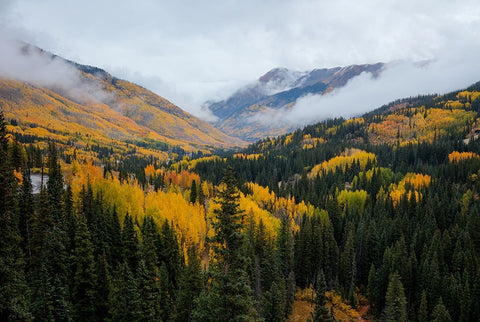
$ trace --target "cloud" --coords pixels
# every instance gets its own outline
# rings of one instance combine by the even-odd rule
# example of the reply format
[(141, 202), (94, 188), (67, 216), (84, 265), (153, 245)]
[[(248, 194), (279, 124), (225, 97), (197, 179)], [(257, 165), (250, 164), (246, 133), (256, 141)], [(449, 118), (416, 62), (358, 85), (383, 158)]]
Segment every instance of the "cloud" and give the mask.
[(353, 78), (343, 87), (335, 90), (325, 95), (309, 95), (298, 99), (293, 108), (276, 110), (271, 109), (255, 116), (250, 120), (262, 125), (270, 125), (291, 126), (296, 127), (314, 123), (328, 118), (357, 116), (372, 110), (394, 100), (424, 94), (441, 94), (458, 89), (464, 88), (480, 80), (480, 68), (476, 54), (469, 54), (465, 53), (461, 60), (459, 56), (449, 53), (438, 60), (420, 64), (412, 62), (398, 62), (387, 64), (380, 76), (375, 78), (371, 73), (365, 72)]
[(112, 94), (105, 92), (98, 83), (84, 79), (76, 68), (61, 58), (54, 56), (47, 52), (42, 51), (38, 48), (22, 42), (17, 39), (10, 33), (6, 34), (5, 29), (0, 29), (0, 58), (0, 77), (15, 79), (24, 82), (28, 82), (60, 91), (64, 94), (78, 101), (93, 100), (107, 103), (112, 101)]
[(476, 0), (453, 1), (449, 0), (397, 0), (389, 1), (367, 0), (355, 2), (348, 0), (290, 0), (198, 1), (173, 1), (141, 0), (134, 3), (111, 0), (86, 0), (79, 2), (52, 0), (9, 0), (3, 19), (8, 26), (26, 31), (34, 44), (80, 63), (97, 66), (110, 71), (126, 68), (139, 78), (128, 79), (155, 90), (160, 96), (165, 88), (145, 81), (159, 76), (163, 83), (174, 89), (173, 102), (194, 113), (199, 113), (202, 101), (225, 97), (237, 87), (250, 82), (274, 67), (283, 67), (298, 70), (400, 60), (413, 61), (438, 59), (439, 54), (453, 47), (480, 40), (480, 8)]

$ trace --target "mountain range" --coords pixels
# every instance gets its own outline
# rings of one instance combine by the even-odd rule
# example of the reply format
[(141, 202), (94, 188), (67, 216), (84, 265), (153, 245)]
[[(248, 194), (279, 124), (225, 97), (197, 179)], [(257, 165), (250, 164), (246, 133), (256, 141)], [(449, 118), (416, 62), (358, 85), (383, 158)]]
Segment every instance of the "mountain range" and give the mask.
[(308, 95), (323, 95), (346, 85), (349, 80), (365, 72), (370, 73), (375, 77), (379, 76), (384, 66), (383, 62), (374, 64), (352, 65), (344, 67), (324, 68), (303, 72), (295, 71), (284, 68), (275, 68), (260, 77), (257, 81), (242, 88), (226, 99), (218, 102), (207, 102), (206, 105), (218, 119), (213, 124), (225, 133), (239, 137), (244, 140), (252, 142), (267, 136), (281, 135), (294, 129), (290, 126), (279, 124), (266, 124), (260, 120), (263, 112), (267, 110), (276, 110), (293, 107), (298, 98)]
[(29, 45), (22, 45), (18, 53), (27, 59), (44, 61), (56, 67), (47, 73), (63, 73), (76, 81), (69, 83), (68, 79), (61, 83), (47, 83), (36, 80), (31, 81), (23, 79), (0, 78), (0, 105), (7, 119), (12, 120), (12, 130), (16, 135), (41, 141), (54, 140), (59, 143), (86, 146), (90, 145), (109, 146), (113, 145), (125, 151), (131, 145), (146, 149), (161, 150), (165, 151), (178, 147), (186, 151), (203, 150), (210, 150), (220, 147), (229, 148), (246, 144), (242, 140), (227, 135), (207, 123), (184, 111), (169, 101), (138, 85), (115, 77), (100, 68), (78, 64)]

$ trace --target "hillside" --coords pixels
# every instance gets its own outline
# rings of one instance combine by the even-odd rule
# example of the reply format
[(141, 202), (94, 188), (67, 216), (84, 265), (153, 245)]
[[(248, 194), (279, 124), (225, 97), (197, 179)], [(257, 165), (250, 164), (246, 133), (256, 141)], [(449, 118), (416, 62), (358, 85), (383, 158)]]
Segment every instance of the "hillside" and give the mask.
[[(222, 322), (233, 320), (241, 312), (251, 320), (261, 318), (272, 321), (303, 321), (315, 314), (328, 321), (332, 313), (337, 320), (376, 320), (386, 315), (394, 320), (420, 320), (426, 316), (459, 316), (461, 321), (474, 321), (480, 312), (477, 304), (480, 298), (480, 179), (480, 82), (469, 88), (443, 95), (422, 96), (395, 101), (358, 118), (328, 120), (282, 136), (261, 140), (237, 153), (233, 151), (220, 155), (186, 157), (172, 162), (121, 151), (95, 164), (79, 158), (74, 159), (53, 144), (45, 149), (12, 141), (0, 112), (0, 173), (4, 183), (0, 188), (6, 202), (0, 203), (5, 211), (1, 251), (17, 261), (8, 262), (8, 290), (23, 290), (3, 298), (16, 300), (6, 306), (23, 319), (48, 315), (53, 318), (89, 316), (91, 320), (137, 320), (144, 315), (156, 320), (185, 320), (214, 321), (220, 314)], [(30, 188), (29, 168), (48, 165), (49, 180), (46, 189), (34, 198)], [(231, 311), (238, 298), (248, 304)], [(56, 292), (45, 292), (44, 284), (55, 288)], [(228, 305), (220, 300), (231, 295)]]
[(117, 78), (98, 68), (74, 63), (27, 45), (22, 48), (22, 55), (53, 61), (62, 68), (61, 72), (67, 71), (72, 83), (47, 85), (37, 81), (22, 81), (4, 78), (0, 79), (0, 105), (6, 117), (14, 126), (12, 131), (31, 140), (44, 141), (52, 138), (59, 143), (79, 146), (96, 145), (102, 147), (113, 146), (124, 151), (128, 150), (128, 144), (144, 149), (144, 154), (149, 154), (148, 149), (152, 149), (151, 153), (158, 154), (160, 150), (171, 151), (175, 146), (187, 151), (202, 150), (207, 151), (215, 148), (239, 146), (243, 144), (241, 140), (227, 136), (210, 125), (182, 110), (167, 100), (138, 85)]
[(378, 64), (354, 65), (343, 67), (316, 69), (306, 72), (293, 71), (283, 68), (272, 69), (258, 79), (258, 81), (239, 90), (230, 97), (223, 101), (206, 103), (209, 108), (218, 119), (215, 125), (224, 132), (251, 142), (269, 136), (276, 136), (294, 130), (291, 126), (283, 125), (267, 125), (257, 119), (262, 116), (262, 111), (269, 109), (291, 108), (298, 98), (311, 94), (324, 94), (343, 86), (352, 78), (364, 72), (370, 73), (376, 76), (381, 72), (384, 64), (378, 62)]

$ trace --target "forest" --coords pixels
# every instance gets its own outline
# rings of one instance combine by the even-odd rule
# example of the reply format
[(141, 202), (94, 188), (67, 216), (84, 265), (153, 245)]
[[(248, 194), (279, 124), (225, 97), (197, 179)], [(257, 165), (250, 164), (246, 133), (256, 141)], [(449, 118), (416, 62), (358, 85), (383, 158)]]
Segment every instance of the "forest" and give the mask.
[[(32, 136), (27, 141), (8, 130), (15, 126), (0, 113), (0, 315), (1, 321), (288, 321), (301, 320), (324, 321), (352, 320), (393, 321), (477, 321), (480, 314), (480, 146), (479, 139), (480, 87), (478, 83), (468, 89), (440, 96), (415, 97), (395, 102), (357, 118), (327, 120), (276, 138), (266, 138), (239, 151), (223, 151), (215, 155), (177, 153), (175, 158), (165, 159), (132, 152), (120, 156), (109, 149), (91, 146), (85, 151), (53, 141), (40, 143)], [(32, 172), (49, 174), (39, 193), (33, 193), (30, 177)]]

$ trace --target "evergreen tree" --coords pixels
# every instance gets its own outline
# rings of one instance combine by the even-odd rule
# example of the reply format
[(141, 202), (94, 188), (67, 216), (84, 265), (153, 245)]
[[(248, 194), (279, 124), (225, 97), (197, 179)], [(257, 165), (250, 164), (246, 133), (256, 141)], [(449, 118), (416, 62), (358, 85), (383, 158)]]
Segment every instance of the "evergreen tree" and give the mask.
[(20, 244), (20, 238), (18, 217), (16, 216), (17, 190), (17, 185), (13, 173), (13, 168), (7, 155), (8, 143), (8, 135), (3, 112), (0, 112), (0, 320), (5, 321), (31, 320), (29, 297), (29, 291), (25, 277), (23, 253)]
[(197, 200), (197, 188), (196, 181), (194, 180), (192, 180), (191, 187), (190, 197), (190, 201), (191, 203), (195, 203)]
[(263, 298), (262, 312), (262, 317), (265, 322), (278, 322), (285, 321), (285, 289), (284, 280), (280, 279), (278, 285), (275, 281), (271, 283), (270, 289), (265, 292)]
[(95, 285), (95, 313), (98, 321), (105, 321), (109, 317), (110, 301), (110, 295), (112, 291), (111, 278), (108, 264), (104, 253), (103, 256), (96, 261), (96, 277), (97, 277)]
[(155, 272), (148, 269), (143, 259), (141, 259), (137, 271), (138, 289), (140, 300), (140, 305), (141, 317), (140, 321), (158, 321), (160, 314), (160, 294), (157, 286), (155, 280)]
[(401, 284), (399, 273), (395, 272), (391, 274), (387, 290), (386, 299), (386, 308), (385, 306), (386, 321), (395, 321), (399, 322), (403, 321), (407, 322), (407, 305), (403, 287), (402, 282)]
[(431, 321), (434, 322), (451, 322), (452, 320), (448, 311), (443, 303), (443, 301), (441, 297), (440, 298), (437, 304), (434, 308), (432, 313), (432, 317)]
[(223, 180), (223, 188), (218, 191), (219, 197), (217, 201), (221, 207), (215, 211), (215, 218), (212, 224), (216, 234), (211, 239), (214, 258), (211, 271), (212, 277), (210, 289), (202, 292), (199, 297), (194, 315), (195, 320), (208, 321), (246, 321), (255, 320), (256, 313), (251, 288), (249, 284), (246, 270), (248, 262), (245, 252), (246, 238), (242, 231), (243, 227), (242, 219), (243, 215), (239, 208), (239, 194), (231, 167), (229, 168)]
[(175, 308), (176, 310), (174, 320), (179, 322), (186, 321), (192, 321), (192, 315), (194, 308), (194, 301), (198, 296), (202, 290), (202, 285), (201, 266), (200, 259), (198, 255), (197, 246), (193, 244), (188, 249), (188, 263), (184, 268), (179, 281), (179, 289)]
[(165, 264), (163, 262), (159, 271), (159, 277), (160, 299), (160, 316), (162, 321), (169, 321), (171, 314), (171, 309), (173, 302), (169, 292), (170, 284), (168, 272)]
[(319, 278), (318, 285), (314, 302), (315, 302), (315, 308), (312, 314), (312, 318), (313, 322), (322, 322), (333, 321), (333, 319), (328, 308), (326, 306), (326, 301), (325, 292), (327, 291), (325, 279), (323, 272), (320, 272)]
[(138, 268), (139, 256), (139, 247), (137, 235), (131, 216), (127, 213), (125, 216), (124, 220), (122, 233), (123, 257), (128, 266), (134, 269)]
[(124, 322), (135, 321), (139, 321), (142, 314), (140, 304), (140, 295), (138, 291), (138, 287), (137, 282), (130, 270), (127, 264), (123, 263), (120, 267), (116, 277), (111, 285), (113, 285), (110, 297), (110, 305), (109, 320), (113, 322), (120, 321)]
[(417, 317), (418, 322), (427, 322), (429, 321), (428, 316), (429, 318), (428, 310), (428, 306), (426, 294), (425, 290), (423, 290), (421, 296), (420, 306), (419, 307)]
[(95, 290), (97, 279), (96, 275), (93, 251), (93, 247), (90, 234), (88, 230), (85, 217), (80, 216), (78, 220), (78, 226), (75, 238), (75, 246), (73, 262), (73, 267), (75, 268), (73, 288), (74, 317), (76, 321), (90, 321), (95, 320), (95, 301), (96, 297)]

